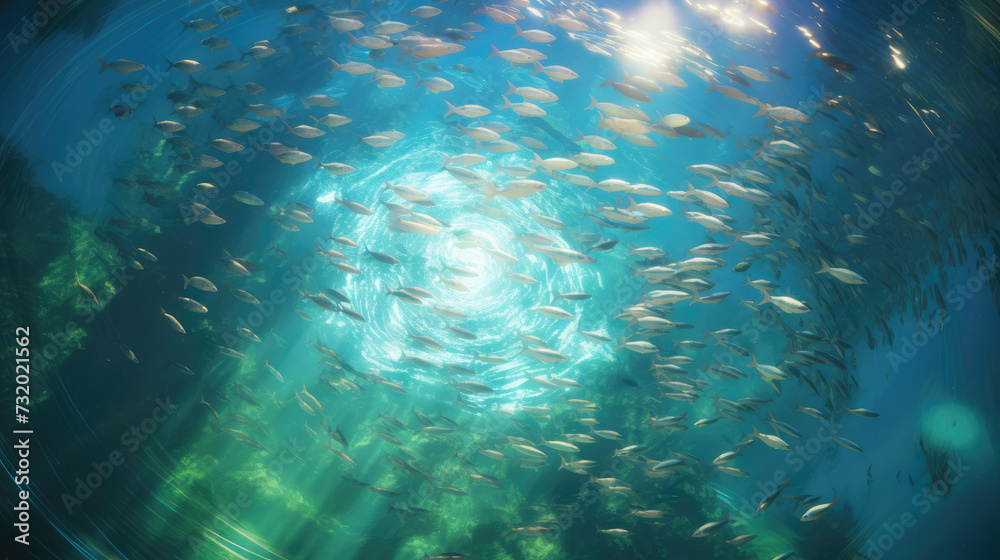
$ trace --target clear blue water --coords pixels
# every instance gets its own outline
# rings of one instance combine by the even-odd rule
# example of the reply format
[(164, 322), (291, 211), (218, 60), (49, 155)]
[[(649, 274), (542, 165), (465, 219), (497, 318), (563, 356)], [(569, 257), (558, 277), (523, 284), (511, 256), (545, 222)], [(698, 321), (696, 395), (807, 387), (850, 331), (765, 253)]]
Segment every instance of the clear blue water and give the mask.
[[(12, 30), (3, 53), (0, 121), (4, 135), (4, 329), (30, 324), (34, 356), (30, 493), (30, 543), (9, 546), (16, 558), (419, 558), (451, 551), (472, 558), (773, 558), (792, 549), (795, 558), (992, 558), (997, 486), (996, 250), (1000, 243), (995, 135), (998, 117), (996, 6), (951, 1), (908, 6), (652, 3), (508, 6), (523, 28), (548, 30), (555, 42), (535, 45), (468, 4), (429, 4), (443, 13), (421, 20), (400, 4), (318, 5), (321, 12), (355, 9), (366, 30), (390, 19), (417, 25), (392, 39), (479, 24), (462, 51), (419, 62), (393, 46), (379, 59), (328, 26), (320, 12), (286, 19), (282, 2), (237, 2), (240, 13), (201, 33), (178, 22), (212, 18), (223, 3), (130, 2), (60, 6), (30, 38), (19, 21), (42, 8), (5, 5), (3, 20)], [(614, 165), (567, 170), (596, 182), (617, 179), (662, 190), (655, 196), (590, 189), (534, 171), (546, 189), (522, 198), (485, 200), (483, 185), (465, 186), (442, 167), (442, 157), (475, 152), (487, 160), (467, 167), (500, 186), (512, 180), (500, 168), (591, 152), (611, 156)], [(591, 100), (644, 110), (652, 124), (668, 113), (684, 115), (703, 137), (648, 132), (644, 147), (601, 127)], [(714, 282), (699, 295), (733, 292), (716, 305), (683, 300), (654, 312), (676, 326), (659, 334), (628, 323), (629, 310), (654, 290), (684, 290), (685, 277)], [(421, 189), (437, 204), (413, 209), (447, 226), (432, 236), (389, 229), (390, 211), (378, 201), (406, 202), (383, 188), (386, 182)], [(493, 154), (461, 131), (478, 120), (446, 114), (446, 103), (485, 106), (519, 151)], [(580, 77), (560, 83), (489, 54), (497, 49), (535, 48)], [(597, 262), (558, 266), (517, 239), (531, 232), (552, 237), (558, 247), (585, 252), (599, 241), (618, 241), (611, 250), (588, 252)], [(555, 93), (542, 118), (522, 118), (502, 108), (509, 83)], [(188, 118), (175, 114), (176, 93), (191, 92), (189, 77), (166, 63), (186, 58), (206, 66), (190, 76), (225, 93), (193, 92), (205, 112)], [(758, 107), (709, 90), (707, 76), (762, 102), (801, 111), (809, 123), (754, 116)], [(668, 207), (670, 216), (631, 215), (645, 230), (598, 225), (630, 197)], [(712, 179), (688, 166), (712, 164), (769, 200), (757, 203), (710, 186)], [(369, 63), (406, 81), (402, 87), (375, 87), (370, 75), (333, 71), (329, 59)], [(729, 242), (722, 267), (681, 271), (692, 247)], [(345, 294), (364, 323), (300, 297), (328, 288)], [(809, 313), (792, 313), (762, 299), (748, 279), (779, 283), (771, 294), (806, 302)], [(623, 81), (623, 72), (656, 81), (646, 103), (601, 84)], [(285, 132), (331, 112), (352, 120), (311, 139)], [(233, 71), (214, 69), (263, 39), (277, 52)], [(522, 352), (525, 334), (544, 341), (566, 360), (546, 363)], [(274, 141), (312, 156), (305, 164), (282, 164), (265, 148)], [(682, 211), (732, 218), (733, 233), (711, 231)], [(224, 225), (184, 224), (194, 202), (210, 207)], [(543, 15), (572, 9), (588, 31), (566, 31)], [(219, 261), (227, 252), (260, 268), (247, 276), (228, 274)], [(860, 286), (820, 273), (821, 259), (865, 277)], [(313, 250), (341, 250), (361, 274), (346, 274)], [(623, 438), (580, 442), (591, 417)], [(146, 68), (128, 75), (102, 68), (96, 59), (140, 61)], [(725, 209), (680, 194), (688, 184), (726, 199)], [(432, 293), (417, 306), (386, 293), (405, 286)], [(404, 135), (387, 148), (355, 142), (385, 130)], [(769, 384), (740, 348), (789, 378)], [(717, 468), (712, 459), (735, 449), (740, 477)], [(612, 140), (617, 149), (602, 151), (575, 140), (579, 132)], [(219, 127), (242, 115), (263, 125), (247, 134)], [(691, 536), (696, 528), (728, 516), (735, 522), (702, 539)], [(808, 508), (834, 500), (840, 502), (818, 521), (799, 521)], [(244, 107), (259, 102), (283, 108), (280, 118), (258, 117)], [(182, 275), (211, 279), (217, 294), (184, 287)], [(306, 107), (300, 100), (319, 93), (334, 97), (336, 107)], [(431, 94), (417, 80), (447, 79), (455, 89)], [(620, 340), (651, 342), (656, 354), (617, 348)], [(167, 135), (152, 126), (164, 118), (185, 124), (184, 131)], [(791, 483), (773, 505), (753, 513), (787, 476)], [(705, 332), (735, 329), (732, 352)], [(101, 309), (91, 312), (73, 274), (96, 294)], [(559, 321), (532, 309), (550, 304), (574, 315)], [(671, 271), (667, 284), (644, 283), (655, 265)], [(717, 361), (745, 374), (734, 381), (711, 372)], [(670, 255), (646, 261), (629, 247), (660, 248)], [(754, 430), (783, 438), (791, 450), (772, 449)], [(228, 154), (208, 144), (221, 137), (246, 147)], [(606, 482), (560, 467), (561, 460), (595, 462), (580, 469)], [(315, 162), (349, 164), (355, 171), (334, 176)], [(147, 79), (148, 93), (128, 96), (121, 85)], [(655, 429), (650, 417), (683, 416), (671, 429)], [(583, 388), (546, 386), (530, 378), (575, 380)], [(309, 206), (309, 223), (294, 220), (289, 202)], [(16, 487), (10, 483), (4, 520), (13, 523)], [(232, 41), (216, 51), (198, 43), (211, 35)], [(365, 204), (371, 215), (351, 213), (337, 199)], [(737, 239), (734, 232), (767, 234), (760, 245)], [(204, 153), (223, 162), (215, 169), (192, 164)], [(434, 305), (460, 310), (468, 319), (445, 319)], [(433, 337), (445, 350), (423, 347), (409, 335)], [(186, 310), (178, 296), (206, 305), (203, 315)], [(287, 23), (310, 27), (300, 35), (278, 34)], [(234, 198), (239, 190), (265, 202), (253, 207)], [(790, 141), (798, 154), (775, 154), (778, 140)], [(394, 256), (400, 265), (378, 262), (365, 249)], [(736, 171), (755, 170), (775, 180), (764, 184)], [(231, 288), (255, 295), (256, 306), (232, 297)], [(423, 368), (403, 358), (404, 352), (439, 364)], [(801, 440), (768, 423), (770, 416), (791, 426)], [(575, 454), (545, 443), (566, 440), (581, 448)], [(473, 378), (442, 367), (445, 362), (477, 371)], [(541, 225), (538, 214), (564, 222), (564, 230)], [(580, 301), (551, 299), (569, 291), (592, 296)], [(13, 482), (18, 467), (8, 452), (3, 462)], [(159, 308), (183, 324), (184, 334), (171, 328)], [(126, 104), (131, 114), (119, 120), (108, 108)], [(530, 275), (536, 284), (511, 282), (510, 272)], [(486, 395), (457, 384), (473, 381), (490, 388)], [(504, 357), (501, 365), (477, 360), (474, 353)], [(472, 268), (475, 278), (448, 272), (446, 266)], [(875, 419), (844, 412), (844, 407), (875, 411)], [(611, 339), (601, 344), (578, 334), (582, 329)], [(826, 412), (829, 422), (808, 416), (799, 407)], [(493, 477), (502, 490), (479, 483), (473, 475)], [(449, 325), (472, 331), (475, 341), (458, 337)], [(350, 237), (359, 247), (340, 246), (328, 237)], [(497, 462), (479, 451), (503, 452), (512, 459)], [(490, 255), (483, 246), (514, 256), (514, 263)], [(615, 452), (631, 445), (643, 447), (628, 459)], [(745, 545), (726, 544), (739, 535), (758, 535)], [(842, 60), (810, 58), (816, 47)], [(316, 351), (317, 340), (341, 358)], [(527, 147), (524, 135), (548, 146)]]

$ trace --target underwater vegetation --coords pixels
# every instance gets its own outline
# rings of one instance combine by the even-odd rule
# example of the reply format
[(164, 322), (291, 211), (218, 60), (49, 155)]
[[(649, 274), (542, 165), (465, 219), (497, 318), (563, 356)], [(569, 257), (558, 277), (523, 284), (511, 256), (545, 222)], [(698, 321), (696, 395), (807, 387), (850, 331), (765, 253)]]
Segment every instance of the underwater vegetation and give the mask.
[[(111, 302), (120, 286), (115, 279), (117, 255), (113, 246), (100, 239), (99, 218), (95, 215), (84, 215), (40, 187), (28, 159), (18, 153), (17, 147), (3, 140), (0, 164), (0, 180), (4, 186), (0, 194), (3, 230), (0, 242), (0, 264), (6, 273), (0, 277), (0, 288), (4, 293), (3, 326), (12, 332), (21, 318), (30, 316), (41, 331), (49, 334), (47, 344), (41, 347), (36, 365), (38, 372), (54, 373), (64, 359), (83, 346), (83, 340), (99, 312)], [(76, 284), (77, 279), (94, 288), (83, 290)]]

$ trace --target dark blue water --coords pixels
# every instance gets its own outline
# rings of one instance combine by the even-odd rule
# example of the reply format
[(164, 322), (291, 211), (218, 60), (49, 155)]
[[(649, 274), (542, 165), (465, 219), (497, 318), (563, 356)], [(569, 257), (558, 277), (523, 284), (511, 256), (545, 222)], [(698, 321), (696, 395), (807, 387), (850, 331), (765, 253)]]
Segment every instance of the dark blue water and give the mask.
[[(3, 20), (10, 30), (2, 53), (3, 315), (12, 371), (19, 346), (30, 349), (30, 378), (5, 382), (5, 520), (13, 529), (5, 549), (16, 558), (460, 558), (741, 558), (986, 558), (993, 558), (997, 486), (998, 180), (997, 7), (981, 1), (886, 5), (636, 3), (496, 5), (495, 20), (477, 4), (428, 4), (442, 13), (422, 19), (398, 2), (299, 6), (304, 15), (288, 16), (284, 2), (94, 3), (5, 5)], [(387, 39), (408, 46), (472, 34), (459, 51), (421, 62), (398, 47), (368, 51), (334, 26), (361, 23), (356, 39), (386, 20), (416, 25)], [(603, 153), (614, 163), (529, 175), (546, 188), (527, 196), (487, 200), (490, 188), (516, 188), (505, 168), (534, 165), (533, 150), (543, 159)], [(490, 53), (534, 48), (579, 76), (561, 83)], [(405, 85), (378, 88), (371, 73), (333, 72), (331, 60), (369, 64)], [(482, 176), (464, 185), (441, 161), (473, 152), (486, 159), (462, 166)], [(462, 131), (479, 126), (520, 148), (505, 154)], [(401, 218), (428, 233), (400, 232), (383, 202), (413, 205)], [(558, 266), (538, 236), (591, 262)], [(419, 189), (434, 205), (408, 203), (385, 183)], [(508, 91), (512, 86), (547, 89), (558, 101), (533, 101)], [(490, 108), (482, 119), (446, 114), (447, 103)], [(550, 44), (514, 37), (513, 13), (520, 28), (552, 33)], [(97, 58), (142, 63), (136, 72), (103, 71)], [(26, 422), (15, 417), (17, 386), (31, 386)], [(541, 117), (518, 117), (503, 98), (542, 107)], [(29, 435), (30, 473), (18, 472), (18, 439)], [(431, 94), (416, 76), (448, 80), (454, 89)], [(261, 125), (248, 133), (224, 127), (242, 116)], [(193, 59), (206, 67), (189, 75), (167, 63)], [(580, 135), (597, 135), (616, 144), (612, 151), (589, 145)], [(731, 244), (714, 255), (689, 252), (704, 243)], [(200, 18), (218, 24), (202, 33), (180, 24)], [(303, 98), (329, 95), (337, 105), (306, 107)], [(628, 212), (630, 198), (669, 209)], [(214, 293), (183, 283), (195, 275), (213, 282)], [(212, 35), (232, 42), (216, 51), (198, 43)], [(342, 127), (316, 123), (328, 113), (350, 118)], [(679, 293), (676, 302), (649, 304), (662, 289)], [(277, 118), (254, 114), (256, 103), (281, 108)], [(693, 165), (713, 165), (726, 191)], [(697, 528), (725, 518), (732, 521), (697, 538)], [(355, 170), (335, 175), (316, 164), (347, 164)], [(166, 119), (186, 128), (167, 134), (153, 125)], [(288, 133), (298, 126), (316, 126), (317, 138)], [(215, 68), (233, 59), (249, 63), (233, 71)], [(282, 162), (291, 151), (309, 156), (305, 163)], [(538, 306), (555, 306), (570, 316), (559, 320)], [(340, 199), (364, 205), (371, 213), (351, 212)], [(759, 103), (787, 109), (757, 116)], [(835, 500), (815, 521), (800, 518)], [(843, 272), (818, 273), (825, 261)], [(243, 146), (224, 152), (220, 138)]]

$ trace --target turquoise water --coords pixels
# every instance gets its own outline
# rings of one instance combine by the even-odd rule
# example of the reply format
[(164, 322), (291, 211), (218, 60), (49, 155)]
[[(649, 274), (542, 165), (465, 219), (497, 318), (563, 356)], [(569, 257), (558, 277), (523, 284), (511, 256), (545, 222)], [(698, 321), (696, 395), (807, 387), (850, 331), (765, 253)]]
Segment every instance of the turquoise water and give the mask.
[[(997, 214), (995, 6), (968, 2), (897, 6), (735, 3), (510, 4), (477, 14), (478, 5), (440, 3), (418, 12), (402, 3), (304, 6), (292, 17), (279, 2), (244, 2), (213, 18), (223, 3), (62, 4), (42, 18), (35, 7), (6, 8), (12, 33), (3, 57), (4, 193), (4, 329), (31, 326), (31, 464), (30, 545), (11, 545), (26, 558), (663, 558), (848, 558), (992, 557), (987, 528), (995, 517), (996, 457)], [(356, 27), (355, 40), (392, 20), (415, 26), (385, 39), (392, 47), (368, 50), (333, 27)], [(370, 64), (405, 85), (384, 88), (330, 61)], [(512, 49), (578, 74), (564, 83), (554, 80)], [(403, 53), (440, 45), (431, 36), (463, 48), (423, 62)], [(540, 106), (543, 116), (523, 117), (504, 107), (505, 98)], [(539, 180), (544, 189), (516, 198), (489, 194)], [(415, 188), (434, 205), (411, 204), (385, 184)], [(401, 232), (387, 203), (413, 206), (400, 217), (425, 233)], [(544, 254), (549, 242), (583, 263), (560, 265)], [(446, 113), (449, 105), (489, 108), (482, 119)], [(528, 100), (511, 88), (546, 89), (557, 101)], [(548, 44), (512, 36), (518, 28), (551, 33)], [(489, 150), (488, 132), (519, 149), (503, 154)], [(446, 80), (454, 89), (432, 94), (417, 78)], [(244, 133), (225, 126), (240, 117), (261, 125)], [(205, 65), (191, 74), (167, 66), (183, 59)], [(446, 170), (444, 156), (483, 155)], [(218, 25), (201, 33), (182, 24), (200, 18)], [(195, 275), (214, 283), (214, 293), (183, 281)], [(302, 102), (315, 94), (337, 100), (329, 108)], [(340, 127), (318, 124), (329, 113), (351, 119)], [(210, 36), (232, 41), (215, 51), (199, 43)], [(316, 164), (348, 164), (354, 170), (334, 175)], [(249, 63), (233, 71), (215, 68), (233, 59)], [(37, 33), (23, 31), (24, 15), (39, 22)], [(303, 164), (282, 162), (291, 152), (309, 156)], [(144, 83), (149, 91), (128, 93), (127, 82)], [(163, 120), (185, 125), (165, 134)]]

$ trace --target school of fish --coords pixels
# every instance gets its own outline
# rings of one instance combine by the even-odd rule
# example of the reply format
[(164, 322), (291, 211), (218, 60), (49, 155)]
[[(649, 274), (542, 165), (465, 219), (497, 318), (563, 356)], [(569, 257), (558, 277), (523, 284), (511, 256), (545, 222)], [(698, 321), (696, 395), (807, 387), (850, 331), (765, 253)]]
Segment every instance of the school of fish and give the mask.
[[(865, 257), (873, 240), (848, 207), (837, 207), (841, 225), (816, 218), (812, 209), (841, 203), (840, 187), (863, 207), (886, 190), (881, 169), (862, 156), (882, 149), (888, 115), (833, 90), (806, 101), (783, 98), (779, 83), (792, 77), (747, 43), (736, 61), (677, 33), (631, 31), (632, 21), (594, 3), (548, 4), (510, 0), (476, 6), (462, 25), (436, 24), (449, 15), (433, 5), (406, 8), (395, 21), (375, 19), (356, 1), (350, 10), (326, 4), (291, 5), (267, 18), (280, 27), (220, 63), (216, 51), (235, 52), (225, 29), (242, 14), (234, 5), (182, 23), (191, 58), (169, 61), (169, 71), (189, 84), (168, 94), (176, 113), (161, 120), (137, 110), (174, 156), (166, 175), (141, 172), (113, 179), (140, 208), (111, 221), (105, 234), (133, 270), (159, 266), (157, 256), (129, 241), (144, 212), (180, 206), (174, 227), (197, 228), (204, 247), (216, 247), (229, 214), (252, 212), (272, 241), (254, 251), (215, 251), (216, 268), (167, 271), (176, 291), (148, 304), (149, 321), (164, 343), (199, 336), (241, 374), (223, 385), (208, 383), (198, 402), (207, 430), (264, 454), (274, 451), (268, 432), (281, 423), (302, 426), (312, 460), (338, 463), (341, 476), (403, 516), (443, 516), (445, 507), (420, 508), (401, 501), (409, 489), (429, 482), (437, 492), (468, 500), (524, 483), (511, 470), (566, 471), (607, 498), (627, 505), (627, 514), (603, 517), (598, 532), (619, 540), (680, 515), (659, 490), (677, 480), (726, 482), (760, 474), (741, 469), (744, 454), (778, 459), (827, 421), (847, 425), (830, 439), (848, 453), (864, 453), (851, 439), (880, 415), (851, 403), (863, 389), (850, 343), (863, 329), (870, 347), (893, 344), (890, 310), (927, 313), (930, 298), (945, 304), (937, 286), (910, 299), (876, 299), (901, 273), (899, 262)], [(325, 92), (347, 85), (395, 92), (400, 104), (415, 95), (440, 121), (426, 124), (447, 148), (415, 152), (404, 132), (355, 126), (371, 116), (336, 112), (341, 100)], [(293, 271), (302, 278), (280, 316), (308, 322), (310, 341), (291, 341), (242, 323), (223, 336), (200, 327), (204, 320), (235, 324), (214, 316), (213, 303), (230, 296), (253, 308), (270, 296), (254, 278), (279, 277)], [(655, 167), (676, 144), (729, 139), (727, 122), (696, 123), (669, 94), (695, 91), (759, 130), (734, 140), (737, 148), (710, 160), (684, 162), (684, 175), (636, 174), (636, 159)], [(246, 152), (265, 154), (297, 175), (305, 167), (328, 180), (330, 191), (288, 195), (212, 184), (209, 173)], [(311, 68), (324, 67), (326, 87), (273, 100), (266, 80), (237, 84), (231, 76), (242, 68), (287, 56), (291, 39), (309, 52)], [(818, 524), (841, 503), (834, 488), (822, 495), (788, 495), (794, 476), (757, 504), (756, 513)], [(691, 537), (749, 548), (755, 536), (736, 509), (722, 504), (718, 517), (685, 519)], [(480, 291), (482, 283), (529, 295), (508, 324), (475, 320), (491, 299)], [(617, 71), (595, 79), (590, 69), (545, 64), (555, 47), (590, 53)], [(857, 68), (814, 42), (814, 57), (836, 86), (849, 91)], [(641, 429), (603, 413), (620, 390), (641, 394)], [(155, 62), (108, 55), (94, 73), (128, 76)], [(936, 236), (928, 219), (901, 207), (891, 219), (909, 224), (909, 235)], [(549, 536), (554, 524), (527, 517), (509, 529), (524, 539)], [(592, 128), (547, 134), (546, 119), (571, 112)], [(284, 371), (274, 349), (320, 362), (308, 371)], [(788, 387), (808, 389), (793, 414), (772, 406)], [(379, 488), (371, 464), (382, 459), (399, 474), (393, 488)], [(568, 87), (589, 88), (589, 106), (565, 106), (557, 93)], [(487, 94), (469, 87), (485, 67), (504, 75)], [(177, 355), (169, 371), (200, 378), (206, 366)], [(446, 63), (471, 45), (485, 53), (478, 67)], [(600, 380), (577, 375), (593, 354), (609, 363)], [(582, 273), (625, 291), (588, 293), (579, 287)], [(368, 416), (347, 421), (338, 413), (342, 402), (365, 403)], [(746, 5), (744, 17), (762, 19), (780, 10), (758, 0)], [(447, 457), (421, 455), (427, 439), (462, 451)], [(283, 138), (262, 144), (256, 133), (279, 120)], [(365, 174), (372, 157), (389, 157), (378, 182)], [(478, 45), (486, 29), (511, 37), (506, 44)], [(419, 247), (433, 243), (452, 252), (441, 259), (425, 257)], [(811, 165), (820, 152), (842, 159), (833, 169)], [(101, 303), (79, 277), (75, 285), (87, 305)], [(428, 559), (460, 559), (473, 553), (427, 551)], [(144, 365), (143, 353), (116, 341), (130, 361)], [(795, 552), (764, 549), (759, 557), (787, 558)], [(378, 328), (358, 355), (352, 337), (362, 337)], [(351, 58), (324, 54), (334, 44), (346, 48)], [(793, 511), (771, 507), (780, 497), (794, 502)], [(503, 383), (491, 383), (491, 369), (505, 371)], [(687, 452), (693, 440), (710, 454)], [(604, 476), (614, 461), (624, 474)], [(592, 452), (611, 441), (614, 453)], [(396, 239), (414, 250), (392, 251)], [(388, 315), (391, 325), (369, 325)]]

